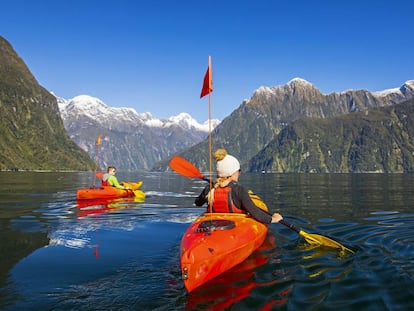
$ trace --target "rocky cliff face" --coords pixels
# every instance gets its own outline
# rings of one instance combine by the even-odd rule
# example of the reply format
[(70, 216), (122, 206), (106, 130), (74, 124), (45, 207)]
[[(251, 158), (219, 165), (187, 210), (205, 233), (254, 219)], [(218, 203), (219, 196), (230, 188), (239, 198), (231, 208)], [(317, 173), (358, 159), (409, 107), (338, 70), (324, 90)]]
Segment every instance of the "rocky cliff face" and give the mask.
[(38, 83), (22, 60), (18, 56), (11, 46), (4, 38), (0, 37), (0, 113), (2, 120), (0, 124), (0, 147), (2, 151), (0, 155), (0, 169), (59, 170), (84, 170), (93, 169), (94, 163), (85, 152), (81, 149), (70, 139), (65, 130), (59, 111), (56, 98), (41, 86)]
[(252, 171), (325, 173), (336, 172), (344, 173), (355, 172), (374, 172), (378, 173), (391, 172), (414, 172), (414, 99), (392, 106), (372, 108), (368, 111), (355, 113), (333, 118), (318, 120), (311, 118), (304, 118), (296, 121), (283, 129), (276, 138), (272, 141), (254, 157), (250, 160), (248, 169)]

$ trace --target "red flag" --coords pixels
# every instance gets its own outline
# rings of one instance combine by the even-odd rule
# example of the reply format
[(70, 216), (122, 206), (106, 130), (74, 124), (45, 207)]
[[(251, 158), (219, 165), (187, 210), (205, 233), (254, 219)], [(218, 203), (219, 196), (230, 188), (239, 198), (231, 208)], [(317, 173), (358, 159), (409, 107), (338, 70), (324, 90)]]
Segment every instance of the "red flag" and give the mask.
[(200, 96), (200, 98), (204, 97), (204, 96), (209, 94), (213, 91), (212, 78), (211, 62), (211, 58), (209, 55), (209, 62), (208, 67), (206, 73), (204, 77), (203, 84)]
[(101, 143), (101, 135), (99, 135), (97, 139), (96, 144), (98, 147)]

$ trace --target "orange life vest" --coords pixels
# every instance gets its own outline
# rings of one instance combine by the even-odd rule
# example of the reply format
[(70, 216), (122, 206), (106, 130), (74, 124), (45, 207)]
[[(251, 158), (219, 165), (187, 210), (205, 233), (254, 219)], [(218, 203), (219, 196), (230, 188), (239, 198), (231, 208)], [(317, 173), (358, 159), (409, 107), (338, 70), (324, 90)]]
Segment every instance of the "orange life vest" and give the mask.
[[(246, 212), (238, 208), (234, 203), (232, 199), (231, 190), (233, 189), (229, 186), (225, 186), (227, 187), (218, 187), (214, 189), (214, 199), (213, 203), (212, 212), (219, 213), (246, 213)], [(211, 212), (211, 209), (209, 205), (207, 208), (207, 212)]]

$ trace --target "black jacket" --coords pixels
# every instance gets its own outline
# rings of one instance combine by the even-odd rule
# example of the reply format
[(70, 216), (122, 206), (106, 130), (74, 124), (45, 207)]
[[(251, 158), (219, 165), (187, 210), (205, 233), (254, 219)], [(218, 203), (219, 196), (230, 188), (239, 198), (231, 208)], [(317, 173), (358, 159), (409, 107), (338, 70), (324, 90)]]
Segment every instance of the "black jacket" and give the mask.
[[(255, 205), (251, 199), (249, 194), (247, 190), (242, 186), (235, 182), (230, 182), (229, 185), (232, 188), (231, 193), (234, 204), (240, 209), (245, 211), (255, 219), (261, 223), (270, 224), (272, 219), (272, 216)], [(208, 200), (207, 196), (210, 190), (210, 185), (207, 185), (200, 194), (195, 200), (195, 206), (201, 206), (205, 204), (208, 204)]]

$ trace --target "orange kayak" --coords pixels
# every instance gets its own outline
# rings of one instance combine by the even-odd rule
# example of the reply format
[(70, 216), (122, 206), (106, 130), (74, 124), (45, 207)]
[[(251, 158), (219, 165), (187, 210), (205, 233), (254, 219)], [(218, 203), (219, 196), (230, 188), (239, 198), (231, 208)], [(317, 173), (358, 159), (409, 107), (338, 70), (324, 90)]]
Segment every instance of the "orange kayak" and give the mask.
[[(201, 215), (193, 222), (182, 237), (180, 250), (181, 256), (181, 271), (184, 284), (188, 292), (189, 292), (242, 262), (263, 244), (268, 231), (268, 226), (255, 220), (251, 217), (245, 214), (229, 213), (210, 213), (209, 212)], [(266, 205), (259, 196), (249, 191), (250, 196), (256, 206), (266, 211), (269, 211)]]
[(117, 189), (117, 188), (110, 186), (105, 186), (93, 188), (86, 188), (78, 189), (77, 194), (77, 199), (79, 200), (104, 199), (109, 199), (127, 197), (140, 196), (145, 198), (145, 195), (143, 191), (139, 190), (143, 183), (143, 180), (138, 182), (126, 182), (120, 183), (125, 186), (130, 188), (130, 190)]
[(268, 226), (257, 221), (245, 214), (225, 213), (204, 213), (195, 220), (186, 231), (181, 241), (181, 269), (183, 281), (188, 293), (196, 288), (242, 262), (263, 244), (268, 230)]

